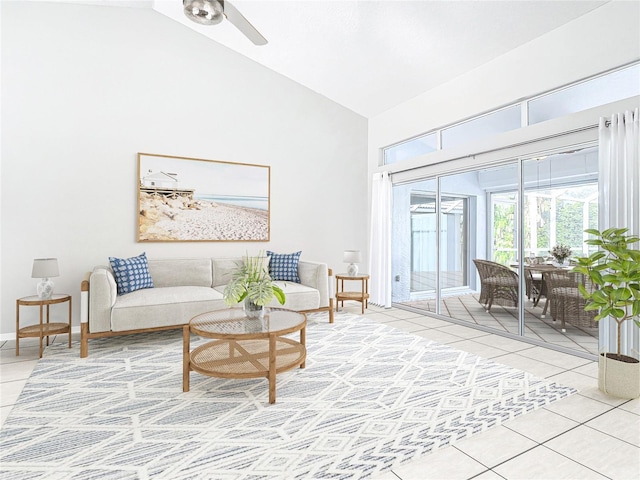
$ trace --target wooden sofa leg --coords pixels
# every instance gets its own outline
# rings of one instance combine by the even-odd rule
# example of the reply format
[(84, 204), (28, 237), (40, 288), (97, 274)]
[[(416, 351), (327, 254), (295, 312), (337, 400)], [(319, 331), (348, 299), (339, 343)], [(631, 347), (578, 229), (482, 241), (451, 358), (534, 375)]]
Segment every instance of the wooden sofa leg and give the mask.
[(329, 319), (330, 323), (334, 323), (334, 302), (333, 298), (330, 298), (329, 301)]
[(81, 322), (81, 330), (80, 353), (80, 357), (85, 359), (88, 355), (88, 322)]

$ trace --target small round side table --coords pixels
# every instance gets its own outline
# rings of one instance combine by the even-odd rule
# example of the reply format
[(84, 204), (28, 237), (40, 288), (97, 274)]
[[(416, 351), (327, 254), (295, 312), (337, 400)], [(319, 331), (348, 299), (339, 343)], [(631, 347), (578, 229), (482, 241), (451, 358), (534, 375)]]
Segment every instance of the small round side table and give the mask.
[[(336, 311), (338, 311), (338, 306), (339, 302), (344, 308), (344, 300), (353, 300), (361, 303), (361, 313), (364, 314), (364, 310), (368, 307), (369, 292), (368, 294), (369, 278), (370, 278), (368, 274), (349, 275), (349, 274), (342, 273), (335, 275), (336, 281)], [(361, 281), (361, 286), (360, 291), (344, 291), (344, 280), (351, 281)]]
[[(55, 294), (49, 299), (41, 299), (35, 295), (21, 298), (16, 300), (16, 356), (19, 356), (19, 338), (39, 337), (39, 357), (42, 358), (43, 350), (43, 338), (46, 337), (46, 345), (49, 346), (49, 336), (54, 335), (68, 333), (69, 339), (69, 348), (71, 348), (72, 305), (71, 295), (65, 294)], [(20, 328), (20, 306), (40, 306), (39, 323)], [(68, 323), (52, 322), (49, 321), (50, 305), (64, 303), (68, 301)], [(44, 323), (44, 308), (46, 305), (46, 323)]]

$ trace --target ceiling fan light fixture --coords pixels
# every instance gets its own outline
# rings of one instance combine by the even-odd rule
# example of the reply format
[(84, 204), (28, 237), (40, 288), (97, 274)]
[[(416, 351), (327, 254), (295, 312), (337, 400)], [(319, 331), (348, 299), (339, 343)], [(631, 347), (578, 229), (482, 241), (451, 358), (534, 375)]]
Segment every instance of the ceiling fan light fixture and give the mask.
[(195, 22), (202, 25), (215, 25), (220, 23), (225, 18), (239, 30), (252, 42), (256, 45), (266, 45), (268, 42), (242, 14), (227, 0), (183, 0), (183, 6), (185, 15), (190, 19)]
[(183, 0), (184, 13), (188, 18), (197, 23), (204, 25), (213, 25), (218, 24), (222, 21), (224, 16), (222, 4), (217, 0)]

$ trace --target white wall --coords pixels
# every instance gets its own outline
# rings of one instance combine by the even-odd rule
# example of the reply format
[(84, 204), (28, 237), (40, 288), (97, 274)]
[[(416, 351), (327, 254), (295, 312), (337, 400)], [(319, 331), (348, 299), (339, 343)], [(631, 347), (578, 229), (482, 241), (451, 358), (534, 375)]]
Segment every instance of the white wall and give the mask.
[(615, 1), (604, 5), (573, 21), (495, 59), (474, 70), (370, 119), (369, 124), (369, 161), (370, 171), (378, 167), (379, 153), (381, 148), (419, 134), (570, 83), (639, 59), (640, 55), (640, 42), (637, 35), (640, 30), (640, 2)]
[[(59, 258), (61, 276), (55, 279), (57, 292), (73, 293), (75, 326), (79, 320), (79, 286), (84, 273), (97, 264), (106, 264), (108, 256), (132, 256), (144, 251), (151, 257), (235, 256), (267, 249), (282, 252), (302, 250), (302, 259), (324, 261), (336, 270), (342, 270), (342, 250), (352, 248), (366, 249), (367, 127), (366, 119), (212, 41), (152, 10), (63, 4), (2, 2), (2, 62), (1, 259), (1, 335), (9, 339), (15, 330), (15, 298), (34, 294), (36, 280), (29, 278), (33, 257), (51, 256)], [(136, 243), (137, 152), (142, 152), (271, 165), (271, 241), (267, 243), (244, 242)], [(26, 324), (36, 318), (36, 307), (22, 309)], [(64, 308), (51, 308), (55, 321), (64, 318)]]

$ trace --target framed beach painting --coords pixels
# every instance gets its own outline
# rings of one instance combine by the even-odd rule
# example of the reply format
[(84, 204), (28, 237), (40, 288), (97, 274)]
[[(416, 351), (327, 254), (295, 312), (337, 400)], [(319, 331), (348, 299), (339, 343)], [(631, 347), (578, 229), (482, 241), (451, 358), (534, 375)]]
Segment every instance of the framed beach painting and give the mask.
[(184, 241), (270, 241), (270, 166), (142, 153), (138, 153), (138, 242)]

